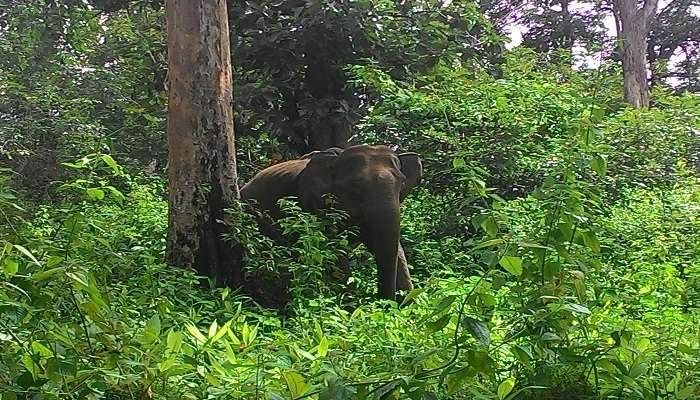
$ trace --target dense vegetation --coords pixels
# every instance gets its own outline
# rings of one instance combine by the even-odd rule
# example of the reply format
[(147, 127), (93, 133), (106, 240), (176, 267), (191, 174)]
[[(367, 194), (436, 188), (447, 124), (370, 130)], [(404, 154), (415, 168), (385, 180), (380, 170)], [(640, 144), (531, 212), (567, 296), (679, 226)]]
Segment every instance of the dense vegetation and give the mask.
[[(0, 48), (7, 50), (0, 76), (0, 153), (11, 168), (0, 169), (0, 399), (130, 398), (507, 399), (695, 399), (700, 395), (700, 97), (656, 84), (650, 109), (632, 109), (623, 103), (621, 69), (613, 59), (594, 70), (574, 70), (570, 51), (542, 53), (526, 48), (494, 52), (487, 45), (456, 57), (459, 46), (446, 46), (440, 57), (427, 57), (451, 27), (443, 21), (419, 20), (433, 28), (430, 47), (408, 49), (403, 56), (430, 61), (400, 69), (401, 38), (412, 33), (409, 22), (397, 22), (380, 51), (373, 47), (371, 28), (360, 56), (344, 54), (341, 71), (348, 85), (334, 102), (359, 93), (355, 138), (358, 142), (391, 143), (422, 154), (426, 169), (423, 186), (405, 201), (402, 217), (402, 238), (417, 286), (401, 304), (375, 300), (375, 265), (364, 248), (348, 249), (345, 231), (337, 231), (339, 212), (322, 216), (305, 213), (292, 201), (283, 203), (288, 217), (281, 222), (293, 244), (284, 247), (260, 235), (252, 216), (233, 206), (229, 239), (243, 246), (247, 272), (269, 282), (288, 280), (288, 307), (282, 311), (264, 308), (234, 289), (207, 286), (192, 272), (163, 264), (168, 208), (162, 174), (165, 94), (153, 83), (163, 79), (162, 9), (147, 2), (122, 10), (116, 2), (94, 2), (97, 9), (69, 2), (57, 9), (15, 3), (11, 20), (2, 14)], [(247, 179), (260, 167), (294, 153), (301, 139), (280, 134), (288, 120), (275, 108), (276, 90), (304, 91), (282, 85), (299, 71), (285, 72), (283, 78), (263, 66), (248, 71), (246, 90), (268, 88), (268, 104), (251, 97), (238, 98), (245, 135), (237, 139), (241, 174)], [(327, 276), (339, 252), (351, 252), (352, 276), (346, 285)], [(466, 7), (473, 16), (471, 33), (497, 43), (488, 21), (476, 8)], [(37, 34), (21, 35), (38, 14), (61, 21), (62, 31), (33, 26)], [(368, 22), (352, 12), (330, 8), (343, 23)], [(380, 16), (400, 12), (381, 1)], [(281, 59), (290, 70), (300, 65)], [(326, 92), (314, 100), (330, 101)], [(52, 39), (61, 45), (41, 46)]]

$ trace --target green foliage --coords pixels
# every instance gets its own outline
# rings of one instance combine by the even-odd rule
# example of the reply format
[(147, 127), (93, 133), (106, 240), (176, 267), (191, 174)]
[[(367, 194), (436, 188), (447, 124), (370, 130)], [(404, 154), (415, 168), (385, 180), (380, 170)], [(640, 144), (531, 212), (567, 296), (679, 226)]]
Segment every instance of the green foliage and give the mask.
[[(59, 163), (109, 147), (113, 155), (125, 164), (152, 171), (164, 171), (167, 147), (165, 133), (167, 52), (164, 2), (151, 0), (39, 0), (35, 1), (4, 1), (0, 17), (0, 51), (4, 56), (0, 61), (0, 159), (14, 167), (23, 186), (41, 193), (52, 180), (61, 179)], [(364, 113), (359, 96), (348, 84), (344, 66), (374, 60), (393, 70), (396, 77), (406, 77), (408, 70), (425, 70), (441, 60), (475, 63), (479, 56), (497, 57), (503, 38), (495, 33), (476, 7), (468, 2), (437, 3), (415, 0), (399, 4), (391, 1), (282, 2), (262, 1), (229, 1), (234, 78), (236, 136), (254, 138), (250, 146), (239, 146), (241, 155), (251, 156), (249, 150), (259, 146), (267, 153), (292, 154), (306, 151), (315, 136), (328, 135), (328, 130), (349, 136), (351, 123)], [(425, 44), (441, 49), (437, 53)]]
[[(452, 173), (469, 181), (468, 192), (434, 195), (425, 189), (406, 201), (403, 234), (420, 287), (408, 295), (402, 308), (372, 300), (374, 267), (370, 261), (352, 275), (364, 291), (350, 304), (339, 299), (339, 289), (321, 278), (346, 244), (341, 215), (321, 217), (303, 212), (291, 201), (281, 203), (288, 216), (281, 223), (290, 245), (281, 247), (260, 237), (254, 215), (231, 211), (232, 233), (248, 251), (249, 272), (289, 273), (292, 301), (289, 318), (263, 309), (229, 289), (205, 289), (190, 271), (173, 269), (161, 263), (166, 226), (162, 182), (131, 178), (111, 159), (97, 153), (65, 166), (75, 170), (75, 178), (61, 186), (67, 190), (63, 205), (23, 211), (21, 200), (3, 185), (1, 192), (5, 238), (2, 265), (0, 372), (6, 392), (56, 398), (139, 398), (145, 396), (169, 398), (295, 398), (343, 399), (366, 398), (475, 398), (510, 399), (567, 396), (611, 398), (692, 398), (697, 395), (699, 337), (698, 326), (697, 216), (698, 182), (687, 173), (667, 191), (640, 188), (621, 193), (624, 201), (607, 206), (597, 194), (597, 185), (604, 180), (594, 161), (607, 146), (602, 140), (590, 141), (581, 133), (595, 125), (583, 115), (566, 142), (569, 158), (530, 195), (509, 202), (491, 194), (473, 172), (457, 162)], [(476, 211), (457, 214), (458, 221), (447, 221), (444, 204), (457, 198)], [(111, 195), (109, 187), (119, 187), (123, 198)], [(104, 197), (89, 195), (95, 187), (107, 193)]]
[[(470, 170), (505, 197), (523, 196), (541, 183), (543, 178), (566, 166), (569, 161), (568, 137), (578, 131), (606, 147), (593, 162), (596, 169), (587, 173), (602, 173), (611, 168), (609, 184), (614, 191), (627, 184), (667, 184), (672, 181), (677, 159), (683, 159), (689, 164), (696, 165), (698, 106), (697, 96), (672, 97), (660, 90), (654, 94), (661, 106), (644, 112), (623, 108), (620, 101), (622, 84), (616, 71), (576, 71), (567, 64), (546, 63), (546, 58), (526, 49), (517, 49), (506, 56), (502, 80), (481, 72), (439, 65), (429, 74), (415, 75), (411, 85), (396, 81), (377, 67), (357, 67), (352, 70), (357, 77), (356, 84), (376, 92), (381, 101), (360, 126), (364, 139), (373, 142), (394, 142), (425, 155), (428, 185), (435, 190), (462, 185), (452, 172), (452, 167)], [(584, 119), (594, 124), (590, 130), (580, 131), (579, 126)]]
[(87, 153), (102, 151), (106, 145), (117, 158), (130, 164), (136, 159), (148, 163), (154, 160), (163, 161), (165, 154), (165, 95), (163, 91), (165, 54), (164, 15), (145, 7), (136, 13), (125, 10), (105, 15), (81, 2), (42, 1), (14, 2), (11, 7), (3, 7), (3, 24), (0, 47), (4, 56), (0, 62), (0, 92), (4, 93), (0, 108), (0, 158), (14, 167), (23, 186), (38, 192), (46, 191), (46, 185), (58, 178), (60, 162), (77, 158)]
[[(271, 219), (263, 212), (241, 203), (228, 211), (228, 223), (231, 228), (225, 239), (242, 247), (244, 255), (243, 264), (245, 278), (252, 287), (248, 289), (265, 306), (284, 307), (289, 305), (296, 310), (313, 310), (316, 305), (323, 304), (324, 300), (333, 302), (331, 297), (338, 292), (338, 287), (348, 275), (347, 257), (352, 250), (349, 243), (356, 238), (356, 232), (351, 230), (344, 212), (332, 208), (321, 216), (303, 211), (293, 198), (280, 199), (280, 209), (283, 215), (274, 225)], [(309, 301), (304, 308), (300, 306)]]
[(245, 136), (256, 136), (269, 134), (303, 153), (315, 144), (327, 143), (333, 135), (350, 137), (351, 127), (364, 112), (362, 96), (348, 84), (350, 79), (345, 70), (346, 65), (364, 65), (369, 60), (379, 63), (397, 79), (406, 79), (411, 71), (425, 71), (440, 61), (489, 64), (487, 60), (497, 59), (503, 38), (496, 33), (474, 4), (469, 2), (437, 2), (418, 0), (399, 2), (382, 0), (376, 1), (312, 1), (303, 2), (245, 1), (232, 1), (230, 15), (233, 61), (235, 65), (235, 88), (237, 132)]

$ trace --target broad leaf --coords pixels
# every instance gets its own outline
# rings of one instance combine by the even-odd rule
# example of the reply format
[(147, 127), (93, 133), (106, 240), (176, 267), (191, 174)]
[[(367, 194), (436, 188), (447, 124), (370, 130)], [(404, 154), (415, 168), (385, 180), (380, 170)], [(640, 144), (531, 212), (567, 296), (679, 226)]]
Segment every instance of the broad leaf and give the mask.
[(584, 244), (588, 247), (594, 252), (596, 253), (600, 253), (600, 243), (594, 232), (590, 231), (587, 231), (583, 232), (583, 236)]
[(498, 225), (495, 219), (491, 216), (487, 216), (480, 224), (481, 227), (487, 234), (491, 236), (495, 236), (497, 235), (499, 230)]
[(449, 322), (451, 315), (450, 313), (447, 313), (437, 320), (431, 322), (427, 324), (428, 330), (429, 333), (433, 333), (439, 331), (445, 327)]
[(161, 326), (161, 322), (158, 314), (156, 313), (148, 320), (145, 327), (144, 332), (143, 340), (145, 344), (149, 344), (155, 342), (158, 338), (160, 334)]
[(498, 398), (501, 400), (505, 399), (512, 390), (515, 384), (515, 379), (511, 377), (505, 380), (498, 385), (497, 392)]
[(333, 376), (328, 382), (328, 386), (322, 389), (319, 394), (319, 400), (341, 400), (354, 399), (357, 392), (357, 390), (350, 386), (346, 386), (337, 376)]
[(288, 370), (283, 372), (283, 377), (285, 381), (289, 391), (292, 399), (295, 399), (301, 396), (310, 388), (310, 384), (308, 384), (300, 374), (293, 370)]
[(499, 262), (500, 265), (507, 271), (514, 275), (519, 276), (521, 275), (523, 270), (522, 267), (522, 260), (520, 257), (510, 256), (503, 256)]
[(462, 321), (462, 325), (481, 343), (487, 347), (490, 343), (490, 333), (485, 323), (476, 319), (469, 317), (464, 317)]
[(8, 258), (4, 260), (3, 265), (3, 271), (7, 277), (11, 278), (12, 277), (18, 272), (18, 263), (15, 259)]
[(105, 195), (105, 193), (102, 189), (98, 188), (87, 188), (86, 192), (90, 199), (95, 200), (100, 200), (104, 199)]
[(112, 169), (114, 173), (118, 173), (119, 172), (119, 168), (117, 163), (116, 162), (110, 155), (106, 154), (102, 155), (101, 159)]
[(607, 162), (602, 156), (598, 155), (596, 155), (591, 159), (590, 163), (591, 167), (598, 175), (602, 177), (606, 175), (607, 171)]
[(325, 335), (324, 335), (319, 342), (316, 352), (318, 357), (324, 357), (327, 355), (329, 346), (329, 342)]
[(33, 256), (31, 252), (21, 245), (13, 244), (14, 249), (15, 248), (30, 259), (32, 261), (39, 266), (41, 266), (41, 263)]

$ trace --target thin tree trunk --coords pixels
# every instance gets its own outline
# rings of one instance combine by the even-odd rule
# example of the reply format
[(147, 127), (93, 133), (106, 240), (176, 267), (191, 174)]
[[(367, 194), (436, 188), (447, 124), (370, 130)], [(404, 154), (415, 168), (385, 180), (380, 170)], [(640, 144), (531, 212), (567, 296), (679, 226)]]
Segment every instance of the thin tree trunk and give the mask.
[(231, 245), (222, 241), (223, 226), (217, 220), (223, 220), (223, 209), (238, 197), (232, 107), (232, 86), (229, 35), (226, 0), (166, 0), (169, 65), (168, 146), (169, 150), (168, 184), (169, 188), (169, 230), (166, 245), (166, 259), (172, 265), (195, 268), (199, 274), (213, 277), (217, 284), (241, 284), (240, 271), (231, 265), (235, 255)]
[(647, 78), (646, 39), (646, 34), (642, 30), (642, 26), (638, 24), (630, 24), (625, 30), (623, 21), (622, 63), (624, 80), (624, 92), (625, 100), (633, 106), (637, 108), (649, 106), (649, 98)]
[(642, 8), (638, 9), (636, 0), (614, 0), (614, 8), (621, 48), (621, 53), (624, 81), (624, 99), (635, 108), (648, 107), (650, 102), (647, 75), (647, 37), (650, 27), (650, 23), (656, 12), (657, 0), (647, 0)]
[(570, 51), (572, 50), (575, 40), (569, 8), (569, 0), (561, 0), (560, 5), (562, 9), (562, 14), (561, 29), (562, 31), (560, 47)]

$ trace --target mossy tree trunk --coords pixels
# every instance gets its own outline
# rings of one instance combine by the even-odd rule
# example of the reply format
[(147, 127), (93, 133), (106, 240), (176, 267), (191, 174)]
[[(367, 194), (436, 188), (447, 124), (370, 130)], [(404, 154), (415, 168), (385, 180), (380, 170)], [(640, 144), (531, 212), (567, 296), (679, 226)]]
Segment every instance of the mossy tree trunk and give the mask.
[(223, 211), (238, 195), (232, 107), (232, 82), (227, 5), (226, 0), (166, 0), (169, 70), (168, 137), (169, 163), (168, 169), (169, 229), (166, 245), (166, 260), (173, 265), (194, 268), (201, 275), (213, 277), (217, 284), (240, 284), (240, 272), (233, 263), (236, 258), (232, 246), (221, 239)]
[(649, 107), (650, 102), (647, 75), (647, 40), (652, 20), (656, 13), (658, 0), (645, 0), (643, 6), (639, 9), (637, 0), (613, 0), (613, 7), (616, 23), (618, 38), (621, 48), (624, 85), (624, 99), (635, 108)]

